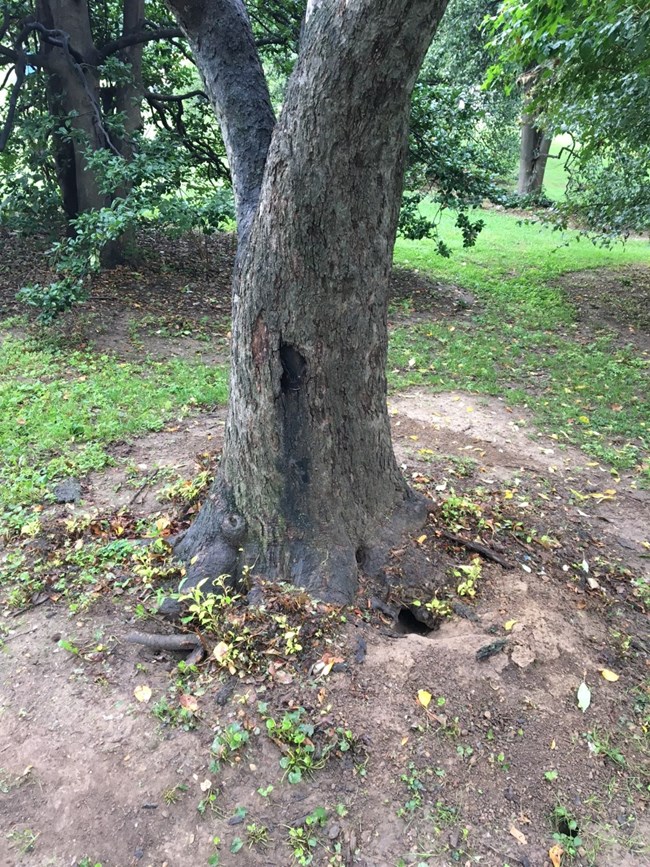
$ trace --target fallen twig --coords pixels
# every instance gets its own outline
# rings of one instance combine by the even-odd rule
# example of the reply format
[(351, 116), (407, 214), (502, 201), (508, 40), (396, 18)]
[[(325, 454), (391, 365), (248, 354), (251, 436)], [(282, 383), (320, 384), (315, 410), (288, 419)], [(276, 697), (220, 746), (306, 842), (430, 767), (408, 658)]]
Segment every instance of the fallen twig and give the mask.
[(140, 644), (154, 650), (182, 651), (185, 650), (195, 651), (199, 647), (203, 650), (203, 645), (199, 636), (193, 633), (183, 634), (170, 634), (152, 633), (132, 632), (127, 635), (125, 639), (128, 643)]
[(472, 551), (479, 554), (485, 558), (497, 563), (506, 569), (512, 569), (513, 565), (491, 549), (480, 543), (465, 539), (450, 532), (445, 530), (438, 530), (443, 537)]

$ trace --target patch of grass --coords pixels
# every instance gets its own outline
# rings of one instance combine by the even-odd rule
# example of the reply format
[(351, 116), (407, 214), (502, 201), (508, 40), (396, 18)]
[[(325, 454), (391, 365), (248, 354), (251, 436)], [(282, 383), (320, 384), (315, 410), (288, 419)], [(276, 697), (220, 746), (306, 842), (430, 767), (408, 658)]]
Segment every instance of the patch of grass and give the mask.
[(280, 765), (284, 770), (289, 783), (295, 784), (301, 782), (305, 776), (309, 776), (316, 770), (323, 767), (325, 763), (325, 756), (316, 756), (316, 747), (312, 739), (315, 729), (313, 723), (300, 721), (305, 712), (302, 707), (294, 711), (285, 713), (281, 720), (277, 721), (272, 717), (266, 715), (266, 706), (261, 702), (259, 709), (265, 720), (266, 730), (269, 737), (277, 743), (282, 746), (284, 754), (280, 760)]
[(0, 349), (0, 532), (9, 533), (18, 531), (26, 524), (24, 508), (47, 500), (53, 481), (66, 476), (82, 476), (93, 470), (99, 470), (112, 462), (105, 448), (110, 443), (150, 431), (161, 430), (167, 419), (188, 413), (194, 408), (224, 404), (227, 399), (227, 373), (224, 367), (191, 364), (178, 360), (137, 365), (121, 362), (112, 357), (77, 352), (66, 355), (38, 343), (4, 334)]
[(418, 385), (440, 391), (455, 388), (471, 392), (501, 396), (510, 403), (530, 407), (539, 425), (554, 434), (560, 443), (571, 443), (620, 470), (633, 468), (650, 479), (650, 471), (643, 460), (650, 446), (648, 360), (630, 350), (617, 347), (607, 335), (586, 342), (575, 330), (575, 311), (560, 287), (552, 283), (566, 271), (650, 262), (650, 249), (640, 241), (606, 250), (585, 241), (561, 247), (561, 236), (547, 228), (535, 225), (518, 225), (514, 217), (502, 212), (485, 211), (486, 228), (474, 248), (465, 251), (457, 241), (451, 259), (440, 259), (430, 241), (397, 241), (395, 261), (402, 266), (417, 267), (437, 279), (457, 283), (471, 290), (482, 304), (474, 319), (457, 324), (421, 321), (395, 328), (390, 337), (388, 369), (389, 385), (393, 390)]

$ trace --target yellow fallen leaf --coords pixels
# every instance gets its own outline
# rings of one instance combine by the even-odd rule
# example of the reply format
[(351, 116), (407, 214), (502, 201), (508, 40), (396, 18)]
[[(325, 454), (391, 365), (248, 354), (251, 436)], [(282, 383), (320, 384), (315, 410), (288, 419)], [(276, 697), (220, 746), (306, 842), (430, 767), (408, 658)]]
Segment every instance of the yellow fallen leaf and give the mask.
[(509, 632), (518, 621), (515, 619), (510, 619), (512, 620), (508, 620), (504, 625), (504, 629)]
[(518, 829), (513, 825), (511, 825), (509, 831), (512, 836), (522, 845), (527, 845), (527, 839), (525, 835)]
[(418, 701), (424, 708), (427, 708), (431, 701), (432, 697), (431, 693), (425, 690), (419, 690), (417, 695)]
[(563, 848), (559, 844), (555, 844), (549, 851), (549, 857), (551, 860), (553, 867), (561, 867), (561, 862), (562, 856), (564, 852)]
[(152, 691), (150, 687), (141, 683), (140, 685), (136, 686), (134, 690), (134, 695), (137, 700), (141, 702), (147, 703), (150, 699), (152, 695)]
[(409, 439), (414, 440), (412, 441), (416, 441), (418, 440), (418, 436), (416, 435), (409, 435)]
[(551, 750), (553, 750), (557, 749), (557, 747), (555, 739), (554, 738), (551, 742), (550, 747)]
[(409, 741), (409, 737), (408, 736), (404, 736), (401, 741), (401, 746), (405, 746), (408, 742)]
[(512, 499), (514, 495), (512, 490), (506, 490), (502, 493), (504, 494), (504, 499)]
[(590, 419), (586, 415), (582, 415), (578, 417), (578, 421), (579, 421), (583, 424), (589, 424)]
[(417, 543), (420, 545), (422, 545), (427, 538), (427, 536), (428, 535), (424, 534), (417, 538)]
[(614, 672), (605, 668), (600, 670), (602, 677), (609, 682), (616, 682), (620, 676)]
[(222, 662), (227, 655), (230, 649), (230, 645), (223, 641), (221, 641), (214, 647), (213, 654), (217, 661)]

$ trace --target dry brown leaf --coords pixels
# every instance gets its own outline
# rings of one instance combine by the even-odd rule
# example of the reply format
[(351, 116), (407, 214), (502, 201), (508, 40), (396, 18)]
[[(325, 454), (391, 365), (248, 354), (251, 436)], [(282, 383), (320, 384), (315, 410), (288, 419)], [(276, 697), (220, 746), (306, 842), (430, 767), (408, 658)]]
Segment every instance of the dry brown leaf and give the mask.
[(527, 845), (527, 839), (525, 835), (518, 829), (512, 824), (509, 829), (509, 833), (522, 845)]
[(198, 700), (192, 695), (188, 694), (184, 694), (180, 696), (179, 702), (182, 707), (192, 713), (196, 713), (198, 710)]
[(562, 847), (558, 844), (555, 844), (549, 851), (549, 857), (551, 860), (553, 867), (561, 867), (561, 862), (564, 851)]

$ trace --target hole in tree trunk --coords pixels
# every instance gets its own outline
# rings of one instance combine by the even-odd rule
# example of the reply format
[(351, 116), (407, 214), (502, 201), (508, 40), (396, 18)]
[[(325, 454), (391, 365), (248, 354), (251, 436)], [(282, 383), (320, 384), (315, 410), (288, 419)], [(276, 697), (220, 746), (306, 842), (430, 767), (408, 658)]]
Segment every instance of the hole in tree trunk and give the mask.
[(416, 634), (424, 636), (430, 635), (433, 630), (424, 623), (416, 618), (409, 608), (403, 607), (399, 611), (395, 627), (397, 632), (401, 634)]
[(355, 551), (356, 563), (362, 568), (367, 556), (367, 551), (365, 546), (361, 546)]
[(281, 343), (279, 352), (283, 371), (281, 379), (281, 389), (284, 394), (292, 392), (299, 391), (303, 383), (307, 368), (307, 363), (305, 358), (292, 346), (285, 343)]

